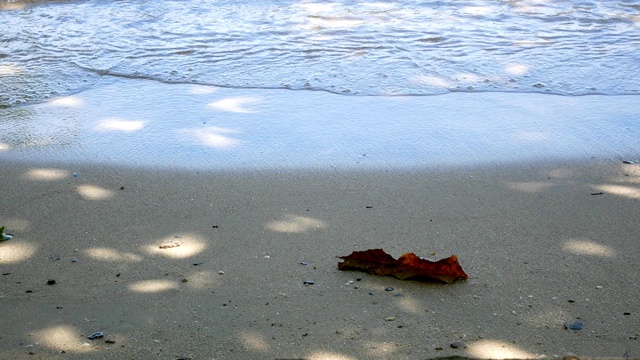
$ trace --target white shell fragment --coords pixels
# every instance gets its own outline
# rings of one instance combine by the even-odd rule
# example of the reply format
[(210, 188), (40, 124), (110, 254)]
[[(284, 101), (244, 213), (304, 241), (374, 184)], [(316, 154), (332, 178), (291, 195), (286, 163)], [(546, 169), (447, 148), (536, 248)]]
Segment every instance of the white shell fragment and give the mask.
[(161, 249), (165, 249), (177, 247), (181, 245), (180, 242), (176, 241), (177, 240), (173, 240), (168, 242), (167, 242), (160, 245), (159, 248)]

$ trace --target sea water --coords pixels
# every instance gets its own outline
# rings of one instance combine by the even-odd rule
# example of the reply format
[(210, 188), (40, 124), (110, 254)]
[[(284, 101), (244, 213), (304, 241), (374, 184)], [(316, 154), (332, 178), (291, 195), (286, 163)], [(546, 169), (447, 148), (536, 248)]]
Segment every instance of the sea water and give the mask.
[(80, 162), (199, 168), (293, 167), (396, 167), (465, 165), (552, 159), (589, 159), (637, 160), (640, 133), (640, 4), (631, 1), (471, 0), (439, 1), (381, 1), (353, 0), (333, 1), (285, 0), (275, 1), (175, 0), (0, 1), (0, 161)]
[(142, 1), (136, 0), (0, 1), (0, 107), (41, 102), (52, 98), (75, 93), (122, 78), (149, 79), (170, 83), (212, 85), (222, 87), (312, 90), (351, 95), (434, 95), (455, 92), (513, 92), (573, 95), (599, 94), (610, 95), (640, 94), (640, 2), (627, 0), (612, 1), (494, 0), (409, 0), (387, 1), (359, 0), (323, 1), (299, 0), (175, 0)]

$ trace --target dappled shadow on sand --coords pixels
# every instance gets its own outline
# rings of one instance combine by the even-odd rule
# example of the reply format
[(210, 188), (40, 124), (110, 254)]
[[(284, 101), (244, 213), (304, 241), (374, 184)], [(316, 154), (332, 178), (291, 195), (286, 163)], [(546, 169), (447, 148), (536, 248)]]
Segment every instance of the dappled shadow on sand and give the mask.
[[(639, 297), (636, 274), (640, 253), (637, 247), (640, 171), (638, 165), (588, 163), (584, 165), (546, 164), (517, 168), (501, 167), (446, 171), (412, 169), (403, 171), (274, 170), (264, 171), (179, 171), (80, 166), (74, 167), (3, 164), (0, 224), (15, 237), (0, 244), (0, 307), (6, 327), (0, 335), (1, 357), (95, 358), (207, 358), (410, 359), (454, 355), (488, 358), (528, 358), (578, 353), (596, 356), (620, 356), (638, 346), (637, 311)], [(369, 248), (383, 248), (396, 256), (408, 251), (434, 259), (456, 254), (470, 279), (450, 285), (431, 284), (336, 270), (337, 256)], [(584, 331), (565, 330), (564, 322), (583, 321)], [(87, 336), (101, 330), (105, 337), (88, 341)], [(179, 246), (160, 248), (175, 241)]]

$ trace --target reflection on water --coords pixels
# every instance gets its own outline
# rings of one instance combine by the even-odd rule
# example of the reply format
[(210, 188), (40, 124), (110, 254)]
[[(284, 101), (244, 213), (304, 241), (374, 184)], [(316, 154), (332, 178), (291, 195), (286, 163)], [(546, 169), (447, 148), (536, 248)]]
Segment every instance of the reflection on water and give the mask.
[[(636, 96), (594, 96), (571, 97), (540, 94), (460, 93), (423, 97), (387, 97), (343, 96), (322, 92), (293, 92), (285, 90), (254, 90), (219, 88), (204, 92), (202, 86), (169, 84), (132, 79), (94, 89), (75, 95), (73, 100), (4, 109), (0, 109), (0, 144), (6, 144), (7, 150), (0, 151), (0, 159), (47, 161), (61, 160), (202, 169), (280, 167), (391, 167), (484, 164), (491, 162), (538, 160), (549, 158), (587, 158), (592, 156), (622, 159), (637, 157), (637, 140), (640, 136), (637, 120), (640, 104)], [(229, 111), (236, 108), (215, 107), (210, 104), (238, 104), (237, 99), (256, 99), (246, 106), (253, 111)], [(106, 195), (95, 189), (80, 189), (82, 196), (98, 199)], [(537, 191), (537, 184), (513, 184), (520, 190)]]
[(640, 44), (640, 5), (627, 1), (599, 1), (469, 0), (453, 1), (425, 0), (315, 2), (310, 0), (256, 1), (173, 0), (151, 1), (123, 0), (85, 1), (0, 1), (0, 106), (7, 106), (74, 93), (119, 78), (143, 78), (175, 83), (194, 83), (243, 88), (307, 89), (359, 95), (440, 94), (451, 92), (505, 91), (565, 94), (637, 94), (640, 90), (640, 62), (637, 55)]

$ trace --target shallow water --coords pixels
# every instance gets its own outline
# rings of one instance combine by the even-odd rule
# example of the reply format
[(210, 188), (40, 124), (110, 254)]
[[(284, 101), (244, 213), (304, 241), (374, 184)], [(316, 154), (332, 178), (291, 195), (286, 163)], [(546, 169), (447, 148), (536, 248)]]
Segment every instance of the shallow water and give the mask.
[(557, 160), (583, 161), (592, 157), (602, 160), (638, 160), (638, 151), (640, 102), (635, 95), (607, 96), (597, 95), (573, 97), (538, 94), (478, 93), (452, 93), (439, 96), (403, 97), (344, 96), (323, 92), (294, 92), (280, 89), (250, 90), (128, 79), (42, 104), (0, 109), (3, 131), (0, 135), (0, 160), (33, 162), (108, 163), (119, 165), (200, 169), (277, 168), (379, 168), (389, 169), (420, 167), (481, 166), (506, 163)]
[(317, 2), (300, 0), (262, 1), (164, 0), (160, 1), (110, 0), (87, 1), (0, 1), (0, 107), (36, 102), (81, 91), (120, 78), (141, 78), (173, 83), (195, 83), (227, 87), (314, 90), (356, 95), (429, 95), (453, 92), (537, 92), (570, 95), (597, 94), (616, 95), (640, 93), (640, 4), (633, 1), (468, 0), (454, 1), (417, 0), (385, 1), (350, 0), (335, 2)]

